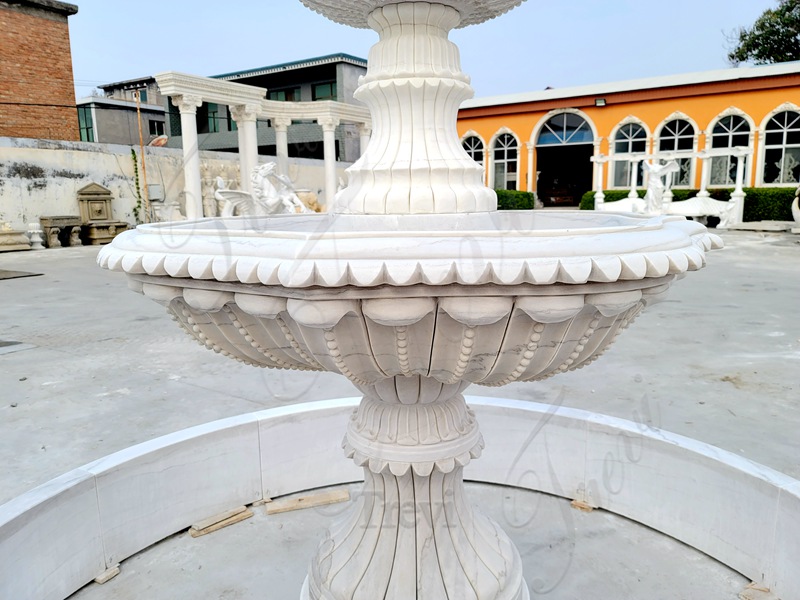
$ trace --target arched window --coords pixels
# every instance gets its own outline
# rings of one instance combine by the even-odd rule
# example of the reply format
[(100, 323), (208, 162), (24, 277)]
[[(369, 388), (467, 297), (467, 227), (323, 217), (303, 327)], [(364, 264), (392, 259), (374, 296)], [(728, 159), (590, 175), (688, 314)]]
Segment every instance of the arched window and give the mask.
[(784, 111), (772, 117), (766, 126), (763, 182), (767, 184), (780, 184), (797, 183), (800, 179), (800, 113), (793, 111)]
[[(744, 117), (737, 115), (730, 115), (719, 120), (712, 130), (712, 149), (724, 149), (749, 146), (750, 126)], [(730, 155), (726, 156), (718, 156), (711, 159), (711, 166), (710, 185), (735, 185), (736, 172), (738, 161), (737, 157)]]
[(518, 146), (517, 141), (513, 135), (507, 133), (499, 135), (495, 140), (493, 148), (494, 182), (494, 189), (502, 189), (515, 190), (517, 187), (517, 168)]
[(462, 142), (462, 146), (467, 153), (474, 161), (482, 166), (484, 165), (484, 145), (480, 138), (476, 136), (467, 136)]
[[(616, 134), (614, 141), (614, 154), (644, 154), (646, 150), (647, 135), (642, 125), (634, 123), (630, 123), (620, 127)], [(614, 186), (619, 187), (628, 187), (631, 182), (631, 161), (622, 159), (624, 160), (615, 160), (614, 167)], [(637, 185), (641, 186), (643, 183), (643, 169), (641, 161), (638, 162)]]
[(694, 148), (695, 131), (694, 127), (689, 121), (682, 119), (676, 119), (666, 123), (662, 129), (659, 138), (659, 144), (658, 148), (660, 152), (669, 152), (677, 154), (675, 159), (681, 170), (673, 176), (674, 185), (688, 187), (691, 183), (691, 157), (680, 157), (680, 152), (692, 152)]
[(570, 113), (563, 113), (554, 116), (546, 122), (539, 134), (537, 145), (578, 144), (593, 142), (594, 136), (587, 122), (583, 118), (578, 115)]

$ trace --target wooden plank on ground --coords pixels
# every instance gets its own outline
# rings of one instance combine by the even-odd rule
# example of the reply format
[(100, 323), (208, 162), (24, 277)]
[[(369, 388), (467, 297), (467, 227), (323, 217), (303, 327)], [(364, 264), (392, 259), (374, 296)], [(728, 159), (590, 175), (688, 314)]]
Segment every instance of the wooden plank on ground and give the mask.
[(350, 500), (350, 495), (348, 490), (332, 490), (314, 494), (275, 500), (267, 505), (266, 510), (268, 515), (276, 514), (291, 511), (333, 504)]
[(189, 529), (190, 535), (195, 538), (214, 532), (226, 527), (242, 521), (253, 516), (254, 513), (248, 508), (242, 506), (220, 514), (203, 520), (197, 523)]
[(95, 578), (94, 582), (101, 585), (106, 583), (115, 577), (120, 573), (120, 566), (121, 565), (117, 564), (112, 567), (106, 570)]

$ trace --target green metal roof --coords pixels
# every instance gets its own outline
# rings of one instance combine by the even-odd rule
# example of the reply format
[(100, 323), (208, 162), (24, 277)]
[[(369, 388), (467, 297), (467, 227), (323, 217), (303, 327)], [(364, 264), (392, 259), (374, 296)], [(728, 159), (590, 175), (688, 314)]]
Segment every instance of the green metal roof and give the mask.
[(327, 64), (341, 62), (346, 62), (358, 66), (367, 67), (367, 60), (344, 53), (337, 53), (328, 55), (278, 64), (240, 71), (210, 76), (213, 78), (227, 80), (233, 80), (241, 78), (268, 74), (290, 70), (305, 68), (322, 64)]

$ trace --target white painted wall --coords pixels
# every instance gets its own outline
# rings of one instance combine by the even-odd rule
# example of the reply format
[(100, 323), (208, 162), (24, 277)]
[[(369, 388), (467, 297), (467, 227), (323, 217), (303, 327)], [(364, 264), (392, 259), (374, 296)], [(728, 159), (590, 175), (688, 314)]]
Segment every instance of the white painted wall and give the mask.
[[(134, 223), (133, 209), (136, 203), (133, 161), (131, 155), (131, 146), (121, 145), (0, 137), (0, 223), (8, 222), (16, 229), (26, 230), (28, 223), (38, 222), (39, 216), (79, 215), (77, 191), (93, 181), (111, 190), (113, 195), (112, 207), (114, 219)], [(177, 200), (180, 204), (184, 182), (182, 153), (180, 149), (162, 148), (146, 148), (147, 172), (147, 184), (162, 184), (166, 201)], [(325, 179), (323, 161), (289, 158), (289, 173), (297, 187), (314, 191), (321, 197)], [(201, 151), (201, 165), (208, 165), (210, 174), (237, 174), (238, 154)], [(337, 174), (344, 177), (344, 170), (349, 164), (337, 163)], [(274, 157), (260, 156), (261, 162), (274, 161)], [(204, 181), (204, 186), (213, 185), (212, 178)], [(140, 166), (140, 187), (144, 184)]]

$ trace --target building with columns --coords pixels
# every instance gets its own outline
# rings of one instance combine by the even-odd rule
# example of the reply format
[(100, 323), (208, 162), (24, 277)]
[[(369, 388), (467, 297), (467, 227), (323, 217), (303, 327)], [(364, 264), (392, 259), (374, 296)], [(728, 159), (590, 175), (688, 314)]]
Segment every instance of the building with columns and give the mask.
[[(328, 55), (211, 76), (212, 79), (265, 89), (267, 100), (289, 102), (309, 102), (330, 101), (363, 106), (353, 98), (359, 78), (366, 73), (367, 60), (343, 53)], [(197, 128), (200, 149), (237, 152), (238, 148), (235, 119), (226, 106), (213, 102), (204, 102), (197, 110)], [(290, 157), (323, 159), (323, 132), (320, 124), (308, 119), (296, 119), (288, 134), (288, 149)], [(338, 161), (354, 162), (361, 154), (360, 135), (356, 126), (345, 121), (335, 128), (335, 153)], [(277, 151), (277, 130), (269, 119), (257, 121), (257, 146), (261, 155), (275, 155)], [(174, 110), (168, 116), (168, 146), (182, 147), (180, 114)]]
[(627, 189), (647, 184), (643, 162), (675, 160), (681, 169), (673, 175), (673, 188), (706, 189), (735, 186), (738, 169), (745, 187), (796, 187), (800, 178), (800, 62), (722, 70), (475, 99), (463, 103), (458, 117), (458, 128), (465, 151), (484, 167), (486, 184), (494, 188), (534, 191), (545, 205), (577, 205), (582, 195), (589, 190)]
[(249, 175), (259, 162), (258, 122), (268, 121), (274, 134), (278, 174), (288, 176), (289, 140), (290, 130), (298, 123), (314, 123), (321, 129), (325, 179), (323, 205), (329, 205), (338, 188), (336, 141), (336, 129), (343, 123), (351, 124), (359, 132), (359, 147), (366, 148), (371, 132), (371, 120), (367, 107), (330, 100), (306, 101), (269, 100), (265, 98), (266, 92), (264, 88), (224, 80), (185, 74), (171, 71), (155, 75), (161, 93), (169, 98), (180, 114), (184, 171), (184, 198), (185, 216), (189, 219), (205, 217), (202, 199), (198, 125), (198, 111), (203, 105), (214, 104), (227, 110), (235, 124), (236, 148), (239, 157), (240, 189), (252, 192), (252, 182)]
[[(139, 137), (137, 120), (141, 119), (143, 139), (146, 144), (162, 134), (168, 136), (167, 147), (182, 148), (182, 119), (179, 111), (161, 92), (153, 76), (100, 85), (104, 95), (83, 98), (77, 101), (81, 140), (108, 143), (138, 144)], [(361, 106), (353, 97), (360, 76), (366, 73), (367, 60), (339, 53), (213, 76), (209, 79), (262, 88), (262, 96), (272, 101), (301, 102), (333, 101)], [(197, 109), (195, 116), (198, 146), (202, 150), (238, 152), (239, 143), (236, 120), (227, 105), (205, 100)], [(288, 134), (288, 152), (290, 157), (323, 159), (324, 133), (319, 123), (312, 119), (296, 119)], [(347, 121), (337, 125), (334, 138), (336, 159), (343, 162), (354, 162), (361, 154), (361, 136), (357, 126)], [(259, 154), (276, 156), (278, 129), (266, 118), (256, 122), (256, 142)], [(136, 92), (140, 94), (140, 109), (137, 115)]]

